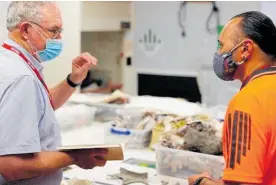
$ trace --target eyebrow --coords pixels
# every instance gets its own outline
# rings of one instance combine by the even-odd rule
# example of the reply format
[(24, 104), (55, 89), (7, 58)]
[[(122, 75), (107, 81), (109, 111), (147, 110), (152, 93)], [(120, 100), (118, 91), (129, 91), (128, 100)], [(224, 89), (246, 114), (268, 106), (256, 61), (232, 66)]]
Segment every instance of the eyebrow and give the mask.
[(62, 27), (54, 26), (49, 28), (51, 29), (49, 30), (57, 30), (64, 29)]
[(217, 40), (218, 44), (223, 45), (223, 43), (219, 40)]
[(52, 30), (59, 30), (63, 28), (63, 25), (55, 22), (53, 23), (47, 26), (50, 26), (48, 28)]
[(37, 22), (29, 21), (32, 23), (40, 27), (49, 31), (63, 30), (64, 29), (57, 26), (49, 27), (50, 28), (40, 25), (42, 24), (35, 23)]

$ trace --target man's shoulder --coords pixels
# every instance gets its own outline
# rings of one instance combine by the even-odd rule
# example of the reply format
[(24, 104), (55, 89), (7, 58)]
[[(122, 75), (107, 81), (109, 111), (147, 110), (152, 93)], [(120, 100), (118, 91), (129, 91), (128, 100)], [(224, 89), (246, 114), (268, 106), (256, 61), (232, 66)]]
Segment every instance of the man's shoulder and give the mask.
[(269, 75), (264, 75), (251, 80), (241, 91), (241, 93), (246, 94), (252, 94), (259, 99), (261, 99), (269, 96), (269, 98), (276, 98), (274, 95), (276, 93), (276, 89), (274, 88), (272, 88), (276, 86), (276, 74), (273, 74)]
[(247, 90), (241, 90), (232, 98), (228, 106), (229, 110), (243, 109), (247, 110), (248, 109), (252, 109), (250, 108), (254, 107), (258, 106), (259, 102), (258, 98), (255, 93)]
[(29, 92), (33, 90), (34, 91), (39, 92), (39, 87), (33, 76), (29, 75), (24, 75), (26, 74), (21, 75), (17, 74), (19, 75), (12, 75), (8, 76), (0, 75), (0, 95), (7, 91), (12, 91), (16, 90), (19, 93)]
[(276, 100), (275, 94), (276, 92), (275, 88), (271, 88), (276, 85), (276, 75), (267, 75), (253, 80), (249, 83), (243, 88), (234, 96), (230, 102), (230, 105), (237, 105), (242, 106), (240, 105), (249, 106), (256, 106), (259, 104), (267, 104), (270, 100), (274, 102), (276, 102), (273, 100)]
[(12, 54), (2, 50), (0, 50), (0, 85), (1, 87), (1, 82), (3, 83), (8, 82), (6, 83), (10, 83), (20, 78), (21, 77), (28, 76), (29, 78), (33, 78), (34, 76), (31, 71), (30, 71), (26, 65), (21, 59), (16, 56), (12, 55)]

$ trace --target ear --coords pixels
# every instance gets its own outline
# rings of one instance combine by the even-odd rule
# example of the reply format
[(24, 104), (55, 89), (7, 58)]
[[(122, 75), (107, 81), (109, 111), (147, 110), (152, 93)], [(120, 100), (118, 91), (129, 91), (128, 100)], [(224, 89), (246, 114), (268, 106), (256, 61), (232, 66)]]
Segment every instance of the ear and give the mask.
[(245, 40), (242, 47), (242, 60), (244, 61), (248, 60), (251, 56), (253, 49), (253, 41), (252, 41), (248, 39), (249, 40)]
[(23, 40), (28, 40), (28, 34), (30, 27), (30, 25), (26, 22), (24, 22), (20, 24), (19, 29)]

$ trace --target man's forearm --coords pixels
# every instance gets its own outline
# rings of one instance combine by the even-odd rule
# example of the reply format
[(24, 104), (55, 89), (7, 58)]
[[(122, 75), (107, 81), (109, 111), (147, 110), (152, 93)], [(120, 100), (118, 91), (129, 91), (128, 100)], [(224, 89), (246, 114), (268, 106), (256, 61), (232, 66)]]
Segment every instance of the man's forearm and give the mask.
[(81, 90), (81, 93), (111, 93), (111, 89), (109, 88), (96, 88), (98, 89), (87, 88), (89, 89), (85, 89)]
[(217, 181), (211, 180), (207, 178), (205, 178), (201, 181), (200, 185), (224, 185), (226, 184), (222, 181)]
[(230, 182), (216, 181), (205, 178), (201, 181), (200, 185), (254, 185), (252, 184), (247, 184), (234, 182)]
[(46, 175), (54, 172), (58, 170), (59, 169), (66, 167), (73, 164), (74, 163), (74, 159), (69, 155), (65, 153), (61, 152), (40, 152), (42, 153), (30, 154), (19, 155), (1, 156), (0, 159), (0, 165), (4, 167), (2, 170), (0, 167), (0, 174), (8, 181), (12, 181), (21, 179), (25, 179), (37, 177)]
[(67, 84), (66, 80), (65, 80), (60, 83), (60, 84), (55, 87), (51, 89), (50, 88), (50, 93), (52, 97), (53, 101), (54, 107), (55, 110), (61, 107), (69, 98), (76, 89), (77, 88), (72, 88), (72, 87)]

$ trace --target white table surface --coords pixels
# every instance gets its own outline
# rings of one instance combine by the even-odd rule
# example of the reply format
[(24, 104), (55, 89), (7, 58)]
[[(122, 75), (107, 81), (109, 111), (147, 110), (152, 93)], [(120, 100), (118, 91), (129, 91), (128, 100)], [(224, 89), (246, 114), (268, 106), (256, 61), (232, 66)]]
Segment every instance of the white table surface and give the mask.
[[(179, 179), (157, 175), (156, 174), (156, 170), (154, 169), (144, 167), (140, 167), (123, 163), (122, 161), (110, 161), (103, 167), (98, 167), (91, 170), (84, 170), (79, 168), (75, 166), (71, 170), (64, 172), (64, 177), (71, 178), (87, 179), (93, 181), (97, 181), (105, 183), (109, 183), (111, 185), (118, 185), (122, 184), (121, 181), (108, 179), (108, 174), (114, 174), (119, 173), (120, 166), (134, 171), (141, 172), (148, 172), (149, 176), (149, 185), (162, 185), (161, 181), (163, 180), (168, 182), (168, 185), (176, 185), (177, 181), (182, 185), (188, 185), (187, 179)], [(84, 127), (76, 128), (72, 130), (64, 131), (62, 133), (62, 144), (65, 145), (90, 144), (104, 144), (104, 124), (100, 123), (94, 123)], [(155, 152), (147, 149), (138, 150), (130, 149), (125, 149), (124, 152), (125, 160), (131, 158), (135, 158), (147, 160), (151, 161), (155, 161)], [(137, 185), (140, 183), (135, 183)]]

